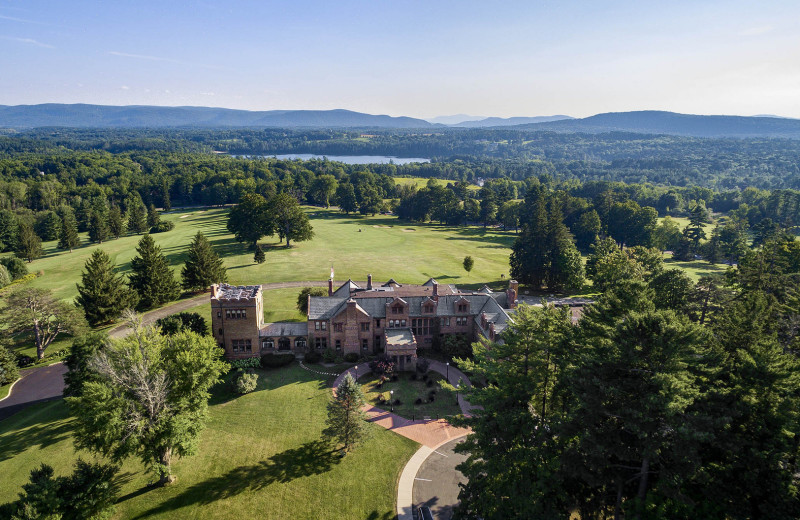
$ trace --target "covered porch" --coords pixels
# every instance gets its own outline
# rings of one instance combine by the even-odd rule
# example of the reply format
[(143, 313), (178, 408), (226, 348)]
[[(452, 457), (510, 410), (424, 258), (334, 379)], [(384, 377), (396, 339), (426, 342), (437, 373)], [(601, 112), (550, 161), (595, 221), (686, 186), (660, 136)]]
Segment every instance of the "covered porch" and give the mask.
[(384, 333), (384, 341), (386, 348), (386, 352), (399, 371), (412, 371), (416, 370), (417, 353), (417, 344), (415, 336), (410, 328), (400, 328), (398, 329), (386, 329)]

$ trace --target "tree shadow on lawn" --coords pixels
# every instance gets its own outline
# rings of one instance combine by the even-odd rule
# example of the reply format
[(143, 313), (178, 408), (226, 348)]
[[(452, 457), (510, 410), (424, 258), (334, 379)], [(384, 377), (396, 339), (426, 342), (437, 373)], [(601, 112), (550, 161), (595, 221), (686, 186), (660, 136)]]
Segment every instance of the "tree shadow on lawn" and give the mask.
[(193, 505), (207, 505), (216, 501), (234, 497), (242, 493), (261, 490), (275, 483), (287, 483), (299, 478), (325, 473), (341, 462), (338, 450), (332, 449), (329, 444), (320, 440), (316, 440), (304, 444), (297, 448), (289, 449), (274, 455), (267, 460), (251, 465), (237, 467), (223, 474), (192, 485), (178, 495), (167, 500), (158, 506), (142, 513), (135, 518), (142, 518)]
[[(4, 461), (33, 448), (43, 449), (66, 439), (71, 435), (72, 429), (65, 403), (60, 400), (56, 403), (48, 403), (40, 405), (40, 414), (26, 415), (24, 421), (19, 421), (19, 415), (16, 421), (14, 415), (0, 422), (0, 429), (9, 428), (0, 434), (0, 461)], [(43, 421), (33, 424), (28, 422), (41, 418), (41, 414), (47, 414)]]

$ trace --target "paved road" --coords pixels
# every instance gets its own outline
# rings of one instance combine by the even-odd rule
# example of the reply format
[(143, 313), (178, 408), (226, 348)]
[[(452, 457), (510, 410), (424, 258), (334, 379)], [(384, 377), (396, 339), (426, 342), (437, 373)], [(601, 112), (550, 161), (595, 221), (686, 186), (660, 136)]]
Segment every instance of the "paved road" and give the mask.
[(4, 419), (26, 407), (37, 403), (59, 398), (63, 395), (64, 382), (63, 377), (67, 370), (66, 366), (62, 362), (54, 365), (30, 369), (22, 372), (22, 378), (17, 381), (8, 397), (0, 402), (0, 420)]
[(451, 520), (453, 507), (458, 504), (459, 483), (467, 480), (455, 467), (466, 459), (467, 455), (454, 453), (453, 448), (465, 439), (461, 438), (452, 440), (433, 451), (422, 464), (416, 475), (413, 488), (413, 503), (415, 507), (427, 505), (431, 510), (437, 520)]

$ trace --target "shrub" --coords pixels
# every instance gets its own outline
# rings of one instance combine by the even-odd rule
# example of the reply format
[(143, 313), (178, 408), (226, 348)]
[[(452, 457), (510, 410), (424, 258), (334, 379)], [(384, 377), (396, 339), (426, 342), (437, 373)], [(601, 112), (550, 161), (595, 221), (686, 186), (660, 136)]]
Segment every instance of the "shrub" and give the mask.
[(392, 373), (394, 369), (394, 364), (389, 356), (384, 355), (378, 357), (372, 361), (370, 361), (369, 366), (372, 372), (377, 375), (388, 374)]
[(410, 373), (409, 379), (413, 381), (416, 381), (418, 378), (417, 373), (415, 372), (411, 374)]
[(357, 353), (352, 353), (352, 352), (344, 355), (344, 361), (348, 362), (349, 363), (353, 363), (358, 361), (359, 357)]
[(337, 356), (336, 352), (332, 349), (331, 348), (327, 348), (323, 353), (322, 357), (325, 362), (330, 363), (335, 362)]
[(399, 380), (399, 376), (396, 374), (392, 374), (391, 379), (392, 382), (397, 382)]
[(194, 313), (182, 312), (177, 314), (162, 318), (156, 321), (156, 325), (161, 328), (162, 335), (173, 335), (184, 330), (188, 330), (196, 333), (200, 335), (208, 335), (205, 319), (199, 313)]
[(13, 382), (17, 380), (19, 373), (18, 371), (17, 358), (11, 351), (0, 345), (0, 385), (5, 385)]
[(23, 368), (33, 364), (36, 361), (33, 357), (21, 354), (16, 355), (16, 360), (18, 367)]
[(306, 353), (303, 360), (309, 363), (317, 363), (322, 359), (322, 355), (319, 353), (315, 351), (311, 351), (307, 353)]
[(428, 387), (432, 387), (434, 384), (433, 380), (427, 380), (426, 382), (426, 386)]
[(417, 405), (421, 405), (423, 403), (423, 399), (420, 397), (419, 397), (415, 400), (415, 404)]
[(150, 228), (149, 233), (151, 234), (170, 231), (176, 227), (174, 223), (170, 221), (163, 221)]
[(257, 368), (261, 367), (261, 360), (257, 357), (251, 357), (249, 358), (237, 359), (230, 362), (232, 368), (242, 369), (249, 368)]
[(291, 363), (295, 359), (295, 355), (290, 352), (286, 353), (270, 353), (264, 354), (261, 358), (261, 366), (265, 368), (276, 368), (285, 366)]
[(396, 399), (395, 399), (393, 404), (396, 405), (401, 405), (402, 403), (400, 399), (398, 398)]
[(235, 379), (235, 388), (236, 392), (242, 395), (252, 392), (256, 389), (257, 385), (258, 375), (254, 373), (242, 373)]
[(419, 358), (417, 359), (416, 368), (417, 372), (419, 372), (423, 374), (427, 373), (428, 370), (430, 366), (430, 361), (424, 358)]
[(0, 258), (0, 264), (5, 266), (12, 280), (16, 280), (21, 278), (28, 274), (28, 269), (23, 260), (16, 257), (10, 256), (8, 257)]

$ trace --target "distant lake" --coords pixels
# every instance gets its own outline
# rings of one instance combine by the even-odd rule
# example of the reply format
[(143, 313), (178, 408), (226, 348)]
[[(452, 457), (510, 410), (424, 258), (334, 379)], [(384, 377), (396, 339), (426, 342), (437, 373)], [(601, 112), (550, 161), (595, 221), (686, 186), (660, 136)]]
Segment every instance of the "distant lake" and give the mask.
[(402, 158), (386, 156), (336, 156), (330, 155), (326, 156), (313, 154), (284, 154), (280, 155), (260, 156), (263, 157), (273, 157), (282, 160), (292, 160), (299, 159), (303, 160), (324, 159), (350, 164), (387, 164), (391, 163), (401, 165), (412, 163), (429, 163), (431, 159), (421, 158)]

